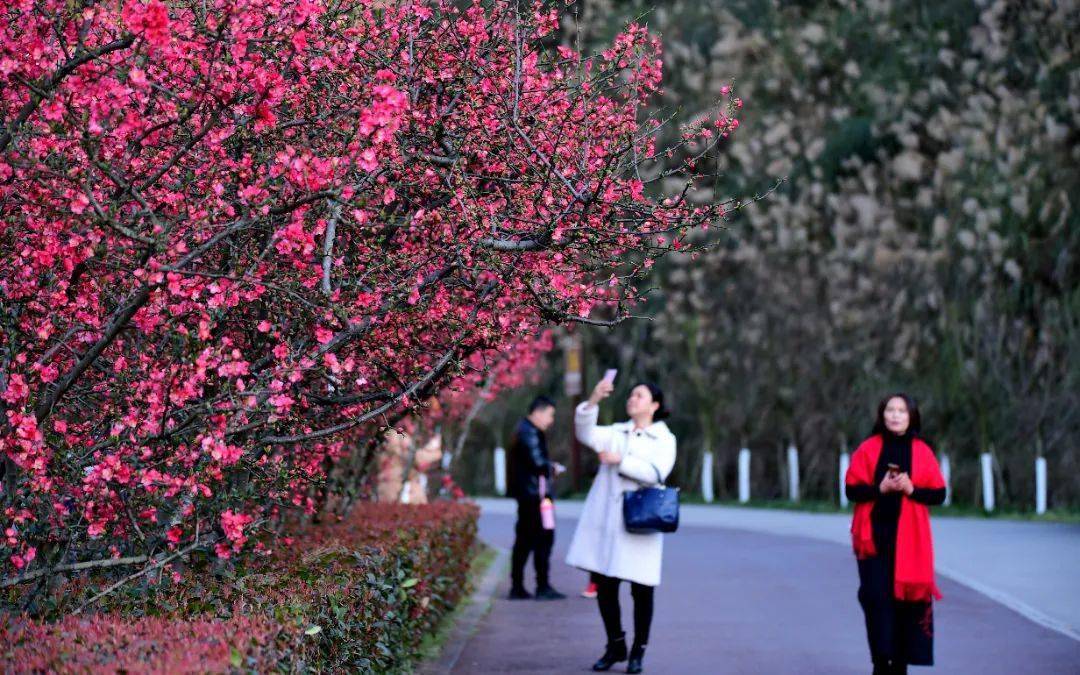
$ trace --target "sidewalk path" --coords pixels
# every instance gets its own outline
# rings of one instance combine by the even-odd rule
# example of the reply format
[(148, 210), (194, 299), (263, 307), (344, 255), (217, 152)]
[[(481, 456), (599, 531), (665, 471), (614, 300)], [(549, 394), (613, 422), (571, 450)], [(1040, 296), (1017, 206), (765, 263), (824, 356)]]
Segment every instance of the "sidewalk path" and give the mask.
[[(857, 575), (846, 541), (846, 518), (841, 515), (684, 506), (683, 528), (666, 541), (664, 581), (658, 592), (654, 633), (646, 661), (648, 673), (864, 673), (870, 671), (861, 613), (855, 598)], [(562, 563), (580, 505), (562, 502), (553, 564), (553, 583), (571, 597), (563, 602), (507, 602), (505, 580), (493, 608), (462, 652), (455, 673), (583, 673), (601, 652), (604, 640), (595, 602), (577, 597), (586, 576)], [(1078, 673), (1080, 642), (1034, 623), (980, 593), (944, 577), (940, 583), (946, 599), (937, 606), (937, 667), (927, 673)], [(1021, 544), (1036, 547), (1029, 562), (1039, 574), (1056, 573), (1068, 559), (1049, 564), (1038, 556), (1056, 539), (1066, 553), (1077, 530), (1068, 526), (1049, 540), (1045, 531), (1024, 539), (1028, 524), (937, 519), (938, 540), (969, 535), (970, 556), (964, 558), (962, 545), (939, 547), (939, 560), (949, 555), (949, 564), (972, 564), (991, 545), (995, 550), (978, 583), (989, 583), (1019, 562), (1006, 552)], [(482, 499), (481, 537), (494, 545), (507, 548), (512, 544), (513, 502)], [(1070, 570), (1057, 588), (1063, 595), (1077, 582)], [(1055, 579), (1047, 578), (1026, 585), (1036, 590), (1055, 586)], [(631, 602), (624, 588), (624, 622), (629, 629)], [(999, 536), (1021, 537), (1005, 546)], [(1004, 530), (985, 530), (984, 525), (1005, 525)], [(1026, 587), (1014, 584), (1009, 591)]]

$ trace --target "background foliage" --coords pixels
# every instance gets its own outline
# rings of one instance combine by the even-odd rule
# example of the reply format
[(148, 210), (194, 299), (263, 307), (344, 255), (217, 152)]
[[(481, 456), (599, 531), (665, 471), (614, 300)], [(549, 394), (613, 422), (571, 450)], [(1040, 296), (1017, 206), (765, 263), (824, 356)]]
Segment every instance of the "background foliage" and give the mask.
[[(1080, 225), (1075, 200), (1080, 191), (1080, 10), (1075, 2), (774, 1), (770, 0), (626, 2), (591, 0), (563, 19), (565, 41), (601, 41), (627, 19), (639, 16), (664, 39), (664, 105), (694, 117), (737, 75), (747, 134), (734, 142), (716, 167), (720, 175), (697, 194), (763, 195), (782, 177), (782, 185), (728, 223), (722, 246), (700, 257), (678, 256), (658, 266), (653, 280), (658, 289), (645, 308), (655, 321), (590, 333), (592, 383), (607, 363), (622, 367), (624, 386), (640, 376), (656, 379), (668, 389), (677, 411), (672, 423), (680, 440), (679, 480), (697, 488), (702, 452), (716, 452), (718, 495), (731, 496), (735, 489), (735, 456), (744, 444), (755, 452), (753, 494), (765, 498), (783, 496), (782, 448), (791, 440), (801, 449), (804, 496), (835, 499), (838, 454), (868, 433), (877, 399), (895, 389), (908, 390), (922, 402), (927, 437), (952, 459), (955, 500), (974, 504), (979, 493), (977, 453), (994, 453), (1000, 503), (1029, 508), (1033, 501), (1033, 459), (1041, 452), (1049, 462), (1051, 507), (1080, 505)], [(550, 389), (558, 390), (559, 361), (553, 360)]]

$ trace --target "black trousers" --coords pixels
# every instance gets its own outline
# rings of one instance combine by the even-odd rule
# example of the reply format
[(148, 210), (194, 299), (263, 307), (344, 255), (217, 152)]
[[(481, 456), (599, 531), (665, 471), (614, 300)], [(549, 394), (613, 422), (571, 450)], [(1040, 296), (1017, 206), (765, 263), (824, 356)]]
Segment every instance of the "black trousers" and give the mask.
[[(621, 610), (619, 600), (619, 587), (623, 580), (596, 573), (592, 573), (590, 578), (597, 584), (597, 596), (599, 608), (609, 642), (621, 638), (623, 634), (621, 623)], [(648, 643), (654, 607), (654, 587), (631, 582), (631, 593), (634, 603), (634, 645), (644, 647)]]
[(933, 607), (931, 602), (907, 602), (896, 600), (893, 595), (894, 550), (879, 548), (879, 555), (858, 561), (860, 584), (858, 598), (864, 612), (868, 641), (875, 672), (892, 673), (903, 673), (907, 665), (933, 665)]
[(540, 514), (540, 499), (533, 497), (518, 498), (518, 516), (515, 531), (515, 540), (512, 552), (512, 583), (514, 588), (523, 588), (524, 568), (531, 553), (533, 557), (538, 589), (548, 588), (549, 582), (550, 556), (554, 540), (554, 530), (543, 530)]

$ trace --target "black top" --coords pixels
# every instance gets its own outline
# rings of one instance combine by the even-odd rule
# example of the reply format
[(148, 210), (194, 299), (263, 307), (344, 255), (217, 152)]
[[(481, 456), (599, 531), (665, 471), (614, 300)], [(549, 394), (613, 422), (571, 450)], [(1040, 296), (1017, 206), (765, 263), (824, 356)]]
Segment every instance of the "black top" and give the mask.
[(539, 476), (547, 476), (549, 493), (551, 488), (552, 467), (548, 455), (545, 434), (534, 425), (527, 418), (523, 418), (516, 427), (509, 458), (509, 486), (510, 496), (520, 499), (525, 498), (539, 499)]
[[(879, 486), (888, 470), (888, 463), (899, 465), (901, 472), (911, 473), (912, 445), (913, 437), (910, 433), (900, 436), (886, 431), (883, 435), (883, 447), (874, 474), (873, 485), (848, 485), (845, 489), (848, 499), (853, 502), (876, 501), (871, 513), (871, 521), (876, 547), (879, 552), (893, 551), (895, 547), (897, 528), (902, 500), (902, 493), (881, 494)], [(932, 506), (943, 504), (945, 496), (945, 488), (935, 489), (916, 487), (910, 498), (921, 503)]]

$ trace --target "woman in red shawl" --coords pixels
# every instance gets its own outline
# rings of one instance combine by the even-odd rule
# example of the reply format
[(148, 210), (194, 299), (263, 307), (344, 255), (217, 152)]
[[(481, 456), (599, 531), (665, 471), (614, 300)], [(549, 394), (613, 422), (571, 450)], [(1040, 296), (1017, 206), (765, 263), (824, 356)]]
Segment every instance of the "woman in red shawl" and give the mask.
[(921, 420), (916, 403), (910, 396), (901, 393), (888, 396), (880, 403), (873, 435), (855, 450), (845, 481), (847, 497), (855, 504), (852, 533), (860, 580), (859, 601), (864, 611), (874, 675), (907, 673), (907, 665), (933, 665), (933, 599), (941, 597), (935, 584), (932, 541), (928, 506), (939, 505), (945, 500), (945, 485), (933, 451), (920, 437)]

